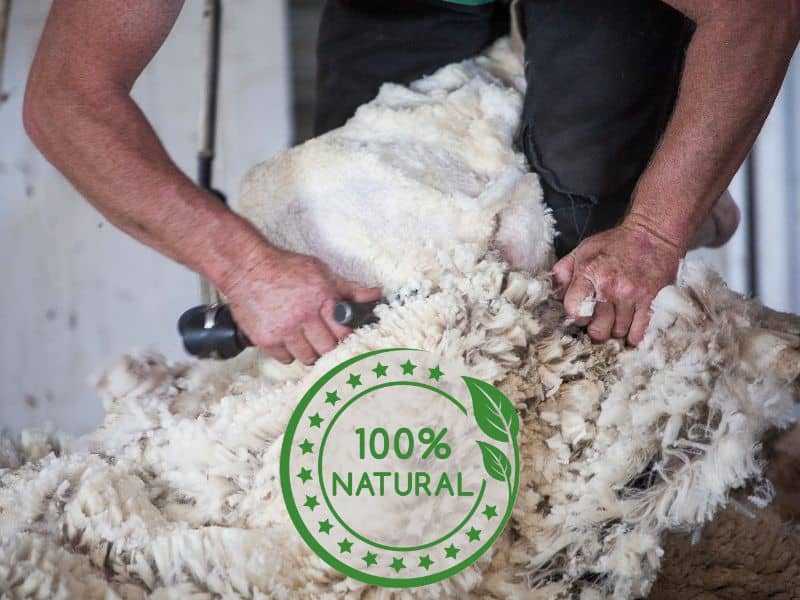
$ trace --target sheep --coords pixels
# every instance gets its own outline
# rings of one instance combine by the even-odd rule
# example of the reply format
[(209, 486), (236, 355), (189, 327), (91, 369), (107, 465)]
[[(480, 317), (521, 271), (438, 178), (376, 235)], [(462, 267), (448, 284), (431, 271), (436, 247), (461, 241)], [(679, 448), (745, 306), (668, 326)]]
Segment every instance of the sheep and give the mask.
[(655, 600), (692, 597), (712, 600), (738, 598), (795, 598), (800, 580), (800, 524), (797, 520), (799, 505), (797, 495), (800, 484), (796, 473), (800, 462), (800, 427), (796, 426), (792, 430), (768, 441), (766, 454), (769, 459), (767, 475), (776, 488), (775, 501), (761, 511), (750, 510), (744, 493), (733, 494), (728, 508), (720, 512), (701, 534), (676, 532), (666, 536), (664, 563), (649, 598)]
[[(793, 389), (800, 374), (800, 318), (772, 311), (728, 290), (718, 275), (699, 264), (684, 262), (676, 283), (658, 294), (646, 338), (636, 350), (615, 341), (597, 346), (567, 319), (551, 285), (553, 222), (543, 205), (538, 181), (514, 146), (524, 90), (522, 66), (504, 39), (481, 56), (442, 69), (407, 87), (388, 84), (342, 128), (293, 149), (253, 169), (242, 184), (240, 210), (276, 245), (322, 258), (345, 277), (384, 287), (392, 301), (375, 309), (380, 321), (356, 331), (314, 366), (282, 365), (250, 349), (231, 361), (175, 364), (149, 353), (125, 357), (98, 381), (107, 412), (99, 429), (76, 440), (30, 433), (0, 441), (0, 591), (10, 597), (321, 597), (632, 598), (649, 594), (661, 566), (667, 532), (700, 529), (730, 502), (731, 489), (747, 490), (745, 503), (764, 507), (772, 497), (760, 444), (768, 430), (793, 423)], [(496, 384), (514, 404), (520, 416), (521, 489), (508, 528), (488, 553), (464, 571), (429, 587), (396, 591), (376, 588), (343, 576), (315, 556), (293, 528), (281, 498), (278, 463), (282, 435), (296, 402), (311, 383), (337, 363), (370, 349), (408, 345), (462, 361), (474, 375)]]

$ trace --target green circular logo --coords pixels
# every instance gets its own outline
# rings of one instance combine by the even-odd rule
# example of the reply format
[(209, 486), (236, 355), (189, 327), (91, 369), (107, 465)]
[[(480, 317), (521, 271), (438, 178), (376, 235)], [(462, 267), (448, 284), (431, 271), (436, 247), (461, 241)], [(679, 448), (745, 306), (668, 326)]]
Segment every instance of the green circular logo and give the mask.
[(452, 576), (472, 564), (491, 547), (508, 522), (517, 495), (519, 475), (518, 416), (511, 402), (492, 384), (464, 375), (465, 366), (419, 350), (394, 348), (364, 353), (334, 367), (313, 384), (301, 400), (290, 419), (281, 449), (281, 486), (288, 513), (301, 536), (318, 556), (343, 574), (373, 585), (388, 587), (410, 587), (427, 585)]

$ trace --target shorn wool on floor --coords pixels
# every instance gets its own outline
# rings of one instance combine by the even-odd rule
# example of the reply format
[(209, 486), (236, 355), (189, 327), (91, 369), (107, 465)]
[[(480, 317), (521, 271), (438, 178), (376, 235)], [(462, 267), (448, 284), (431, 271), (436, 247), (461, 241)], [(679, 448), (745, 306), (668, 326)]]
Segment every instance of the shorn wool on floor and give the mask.
[[(725, 505), (732, 489), (745, 488), (753, 511), (769, 501), (772, 488), (762, 476), (761, 439), (768, 428), (788, 426), (792, 419), (793, 391), (800, 369), (800, 318), (770, 311), (727, 290), (719, 276), (698, 264), (683, 264), (677, 284), (660, 292), (645, 341), (634, 351), (614, 342), (597, 346), (568, 322), (549, 282), (553, 225), (542, 205), (539, 184), (514, 146), (524, 87), (521, 66), (504, 39), (481, 57), (450, 66), (408, 87), (387, 84), (346, 126), (289, 151), (254, 169), (243, 184), (240, 207), (275, 244), (322, 258), (344, 276), (383, 287), (393, 303), (378, 309), (379, 323), (358, 330), (314, 367), (280, 365), (251, 349), (232, 361), (168, 364), (156, 355), (127, 356), (98, 382), (108, 413), (98, 430), (77, 440), (30, 432), (0, 440), (0, 593), (5, 597), (77, 598), (330, 597), (423, 597), (628, 598), (645, 595), (658, 575), (666, 531), (700, 529)], [(311, 382), (339, 361), (374, 348), (417, 347), (465, 362), (475, 376), (495, 383), (517, 407), (520, 417), (521, 479), (518, 501), (507, 530), (488, 554), (462, 573), (431, 587), (398, 591), (373, 588), (340, 575), (316, 557), (294, 531), (281, 497), (277, 463), (283, 431), (293, 408)]]

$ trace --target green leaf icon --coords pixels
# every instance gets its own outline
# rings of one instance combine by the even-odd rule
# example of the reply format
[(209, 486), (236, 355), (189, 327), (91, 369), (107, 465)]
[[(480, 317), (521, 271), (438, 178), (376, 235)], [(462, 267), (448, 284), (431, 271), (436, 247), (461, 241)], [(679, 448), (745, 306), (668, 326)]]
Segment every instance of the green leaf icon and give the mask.
[(481, 451), (484, 466), (489, 476), (496, 480), (506, 482), (510, 481), (512, 469), (510, 462), (503, 452), (494, 446), (485, 442), (477, 441)]
[(519, 417), (513, 405), (501, 391), (490, 384), (480, 380), (465, 376), (463, 378), (471, 395), (474, 414), (478, 425), (483, 432), (492, 439), (502, 442), (510, 442), (517, 437), (519, 429)]

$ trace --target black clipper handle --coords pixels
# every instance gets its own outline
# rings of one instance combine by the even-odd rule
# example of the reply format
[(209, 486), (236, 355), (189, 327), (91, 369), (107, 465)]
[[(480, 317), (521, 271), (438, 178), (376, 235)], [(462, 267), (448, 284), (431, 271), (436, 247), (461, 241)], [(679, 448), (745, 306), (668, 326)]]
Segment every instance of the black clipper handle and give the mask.
[(178, 320), (178, 330), (183, 340), (184, 347), (189, 354), (202, 358), (215, 358), (226, 359), (235, 357), (252, 344), (246, 335), (238, 327), (232, 316), (229, 306), (223, 304), (198, 305), (185, 311)]
[[(201, 358), (212, 358), (227, 359), (235, 357), (248, 347), (253, 345), (245, 333), (239, 329), (228, 306), (223, 304), (198, 305), (185, 311), (178, 320), (178, 330), (183, 340), (184, 347), (189, 354)], [(354, 328), (377, 321), (373, 311), (378, 301), (361, 304), (345, 301), (335, 304), (333, 318), (337, 323)]]
[(376, 322), (378, 320), (374, 313), (374, 308), (382, 301), (376, 301), (365, 303), (358, 303), (346, 301), (341, 301), (335, 305), (333, 312), (333, 320), (339, 324), (350, 327), (354, 329), (364, 325)]

